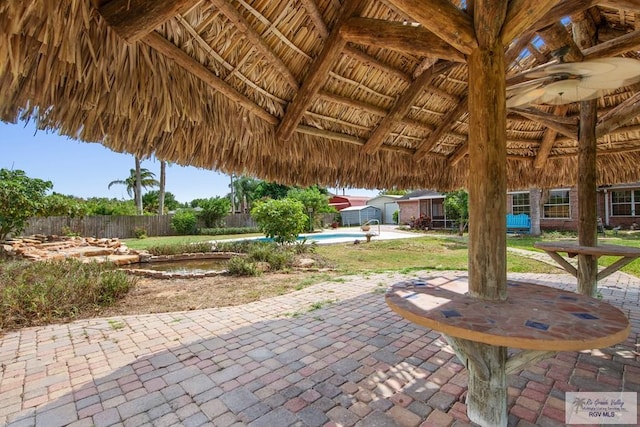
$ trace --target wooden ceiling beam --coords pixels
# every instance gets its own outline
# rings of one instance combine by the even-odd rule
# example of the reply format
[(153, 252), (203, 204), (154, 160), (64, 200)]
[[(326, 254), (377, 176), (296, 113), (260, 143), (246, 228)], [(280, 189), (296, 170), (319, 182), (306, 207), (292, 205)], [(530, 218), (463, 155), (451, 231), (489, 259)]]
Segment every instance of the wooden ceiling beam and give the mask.
[(159, 53), (172, 60), (178, 65), (202, 81), (213, 89), (221, 93), (231, 100), (239, 104), (260, 118), (271, 124), (276, 124), (279, 122), (278, 118), (265, 111), (247, 97), (240, 93), (234, 88), (219, 78), (203, 65), (198, 62), (172, 43), (156, 32), (152, 32), (143, 37), (142, 41)]
[(398, 121), (402, 120), (414, 103), (416, 99), (420, 96), (424, 87), (431, 84), (439, 75), (451, 69), (454, 63), (448, 62), (440, 62), (435, 64), (428, 70), (422, 73), (409, 87), (398, 100), (390, 112), (386, 115), (378, 126), (372, 133), (367, 142), (363, 148), (365, 153), (372, 154), (376, 152), (383, 144), (384, 140)]
[(640, 30), (636, 30), (616, 38), (594, 46), (586, 49), (583, 52), (585, 60), (597, 59), (601, 58), (617, 56), (627, 52), (640, 50)]
[(466, 61), (465, 56), (445, 42), (433, 33), (420, 26), (406, 25), (402, 23), (368, 18), (354, 17), (347, 20), (340, 30), (341, 35), (349, 42), (393, 50), (419, 56), (433, 57), (462, 63)]
[(290, 103), (282, 120), (276, 132), (276, 137), (282, 140), (288, 140), (291, 136), (308, 107), (317, 93), (325, 82), (331, 69), (340, 56), (347, 42), (340, 34), (340, 28), (345, 21), (352, 16), (360, 14), (367, 0), (353, 0), (344, 3), (338, 19), (328, 38), (325, 42), (322, 50), (311, 66), (301, 87), (295, 96), (294, 100)]
[(640, 92), (638, 92), (629, 98), (621, 103), (601, 117), (596, 127), (596, 139), (604, 136), (623, 125), (631, 120), (636, 118), (640, 113)]
[(329, 30), (314, 0), (301, 0), (303, 7), (307, 12), (312, 21), (323, 39), (328, 37), (329, 34)]
[(541, 111), (517, 108), (512, 108), (508, 110), (524, 117), (556, 131), (557, 132), (570, 138), (577, 140), (578, 134), (577, 136), (578, 131), (577, 126), (558, 123), (555, 115), (541, 112)]
[(112, 0), (99, 6), (99, 12), (115, 32), (128, 43), (133, 43), (139, 40), (165, 22), (180, 13), (188, 9), (201, 0), (157, 0), (153, 1), (143, 0)]
[[(542, 168), (545, 164), (554, 145), (557, 137), (558, 132), (554, 129), (549, 128), (544, 132), (534, 163), (534, 167), (538, 169)], [(555, 107), (554, 111), (554, 115), (559, 116), (563, 116), (567, 113), (568, 109), (568, 105), (560, 105)]]
[(452, 153), (449, 156), (449, 161), (451, 166), (454, 166), (458, 164), (468, 153), (469, 147), (469, 142), (467, 137), (467, 140), (459, 147)]
[(376, 68), (380, 69), (397, 78), (403, 81), (408, 84), (410, 84), (412, 80), (410, 76), (397, 69), (392, 67), (360, 50), (360, 49), (347, 45), (344, 49), (345, 54), (362, 62), (365, 64), (369, 64)]
[(241, 33), (243, 33), (252, 46), (256, 48), (276, 70), (293, 89), (298, 89), (299, 84), (296, 78), (288, 67), (284, 63), (265, 42), (263, 38), (251, 27), (241, 13), (226, 0), (207, 0), (211, 3), (225, 16), (230, 20)]
[(509, 45), (505, 53), (505, 63), (507, 67), (520, 56), (521, 53), (524, 49), (530, 42), (532, 37), (532, 33), (527, 33), (522, 35)]
[(636, 0), (596, 0), (595, 2), (596, 4), (616, 9), (636, 13), (640, 13), (640, 3)]
[(544, 41), (550, 51), (562, 57), (563, 61), (568, 62), (583, 62), (584, 56), (572, 37), (563, 24), (558, 21), (551, 25), (542, 29), (538, 30), (538, 34)]
[(418, 0), (389, 0), (389, 2), (424, 26), (428, 30), (439, 36), (443, 40), (464, 54), (467, 55), (478, 46), (473, 25), (473, 20), (468, 14), (454, 6), (449, 0), (432, 0), (428, 1)]
[(418, 147), (414, 156), (418, 160), (424, 158), (438, 141), (440, 137), (451, 129), (453, 125), (459, 118), (461, 116), (468, 111), (468, 98), (465, 96), (458, 104), (443, 117), (441, 123)]
[(561, 18), (573, 15), (585, 11), (597, 3), (597, 0), (562, 0), (533, 25), (530, 29), (532, 31), (537, 31), (554, 23), (559, 21)]
[(535, 23), (549, 12), (558, 2), (558, 0), (511, 0), (508, 5), (507, 14), (504, 25), (501, 31), (501, 39), (504, 44), (508, 44), (519, 35), (528, 31)]
[[(324, 91), (319, 91), (318, 96), (322, 99), (331, 102), (339, 104), (359, 110), (381, 117), (385, 117), (388, 113), (386, 109), (367, 103), (350, 98), (341, 96)], [(433, 131), (433, 127), (425, 123), (410, 119), (404, 117), (400, 122), (405, 125), (421, 129), (429, 132)]]
[[(364, 146), (365, 141), (357, 137), (316, 128), (304, 125), (300, 125), (296, 128), (296, 132), (300, 133), (343, 142), (359, 146)], [(401, 153), (411, 155), (413, 154), (413, 150), (403, 147), (398, 147), (384, 146), (382, 150)]]

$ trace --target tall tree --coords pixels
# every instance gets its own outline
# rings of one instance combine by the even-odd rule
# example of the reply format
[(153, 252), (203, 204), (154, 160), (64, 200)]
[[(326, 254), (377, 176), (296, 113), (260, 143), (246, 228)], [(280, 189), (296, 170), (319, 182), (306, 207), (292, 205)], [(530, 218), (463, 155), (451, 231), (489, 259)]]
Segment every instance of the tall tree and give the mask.
[(166, 161), (162, 160), (160, 162), (160, 179), (159, 184), (158, 207), (158, 214), (160, 215), (164, 214), (165, 200), (166, 176)]
[(108, 184), (108, 188), (110, 188), (114, 185), (126, 185), (127, 194), (134, 199), (136, 206), (137, 214), (142, 215), (142, 188), (151, 188), (159, 186), (159, 182), (155, 179), (155, 175), (150, 171), (148, 169), (139, 167), (139, 159), (136, 158), (136, 169), (131, 169), (129, 177), (123, 180), (114, 180)]
[(23, 231), (26, 226), (28, 218), (40, 214), (46, 208), (46, 192), (54, 186), (51, 182), (35, 178), (30, 178), (21, 170), (16, 170), (0, 169), (0, 241), (4, 240), (9, 233), (17, 234)]
[(141, 216), (143, 212), (142, 197), (142, 187), (141, 168), (140, 159), (135, 155), (135, 184), (134, 199), (136, 206), (137, 214)]
[(241, 176), (233, 180), (232, 189), (232, 193), (235, 197), (234, 204), (240, 208), (242, 212), (248, 212), (251, 210), (252, 204), (256, 197), (255, 196), (256, 190), (261, 181), (251, 177), (245, 176)]

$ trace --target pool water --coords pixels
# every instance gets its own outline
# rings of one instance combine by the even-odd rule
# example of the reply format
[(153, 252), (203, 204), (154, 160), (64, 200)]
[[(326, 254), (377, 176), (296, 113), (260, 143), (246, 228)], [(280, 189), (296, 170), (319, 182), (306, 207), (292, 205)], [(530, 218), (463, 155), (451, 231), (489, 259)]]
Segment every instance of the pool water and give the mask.
[[(310, 242), (313, 241), (325, 241), (331, 239), (362, 239), (367, 237), (364, 233), (316, 233), (314, 234), (307, 234), (298, 236), (297, 240), (301, 241), (305, 239)], [(260, 238), (256, 238), (255, 240), (262, 241), (273, 241), (273, 239), (265, 237)]]

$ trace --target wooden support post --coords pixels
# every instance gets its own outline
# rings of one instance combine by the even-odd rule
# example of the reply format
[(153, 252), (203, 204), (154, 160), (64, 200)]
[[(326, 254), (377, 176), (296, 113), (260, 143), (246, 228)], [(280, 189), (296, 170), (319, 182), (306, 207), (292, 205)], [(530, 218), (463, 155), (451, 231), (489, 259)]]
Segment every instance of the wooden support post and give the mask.
[(506, 147), (506, 101), (504, 51), (500, 45), (493, 49), (478, 49), (472, 52), (469, 59), (469, 175), (468, 185), (469, 195), (469, 290), (471, 295), (478, 298), (493, 300), (504, 300), (506, 296)]
[[(596, 138), (597, 100), (580, 102), (580, 115), (578, 155), (578, 240), (581, 246), (597, 246), (597, 217), (596, 158)], [(595, 296), (597, 288), (597, 258), (590, 255), (578, 254), (577, 289), (580, 294)]]
[[(499, 36), (507, 11), (507, 1), (478, 1), (474, 1), (474, 24), (479, 47), (471, 51), (468, 61), (469, 95), (469, 176), (468, 180), (469, 202), (469, 294), (476, 298), (488, 300), (505, 300), (507, 296), (506, 277), (506, 183), (506, 78), (504, 46)], [(464, 346), (475, 354), (474, 358), (483, 361), (468, 363), (469, 379), (467, 402), (467, 415), (471, 421), (484, 426), (506, 426), (508, 420), (506, 371), (507, 347), (469, 342)], [(481, 375), (486, 371), (489, 376)]]
[[(579, 245), (590, 246), (597, 246), (597, 183), (596, 162), (597, 140), (596, 132), (597, 116), (597, 100), (580, 102), (580, 120), (578, 134), (578, 237)], [(598, 265), (596, 257), (589, 255), (579, 254), (577, 272), (577, 291), (582, 294), (594, 297), (597, 290)], [(576, 22), (572, 28), (573, 38), (579, 42), (581, 47), (585, 48), (594, 43), (595, 32), (591, 18), (585, 12), (582, 17), (574, 16)]]

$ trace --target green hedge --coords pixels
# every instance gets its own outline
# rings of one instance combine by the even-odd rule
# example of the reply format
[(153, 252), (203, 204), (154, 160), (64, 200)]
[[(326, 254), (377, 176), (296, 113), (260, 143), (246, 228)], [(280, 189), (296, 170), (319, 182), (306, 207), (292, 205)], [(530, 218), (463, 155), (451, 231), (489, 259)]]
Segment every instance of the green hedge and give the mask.
[(260, 230), (256, 227), (232, 227), (228, 228), (202, 228), (199, 230), (199, 234), (204, 235), (226, 235), (241, 234), (260, 233)]

